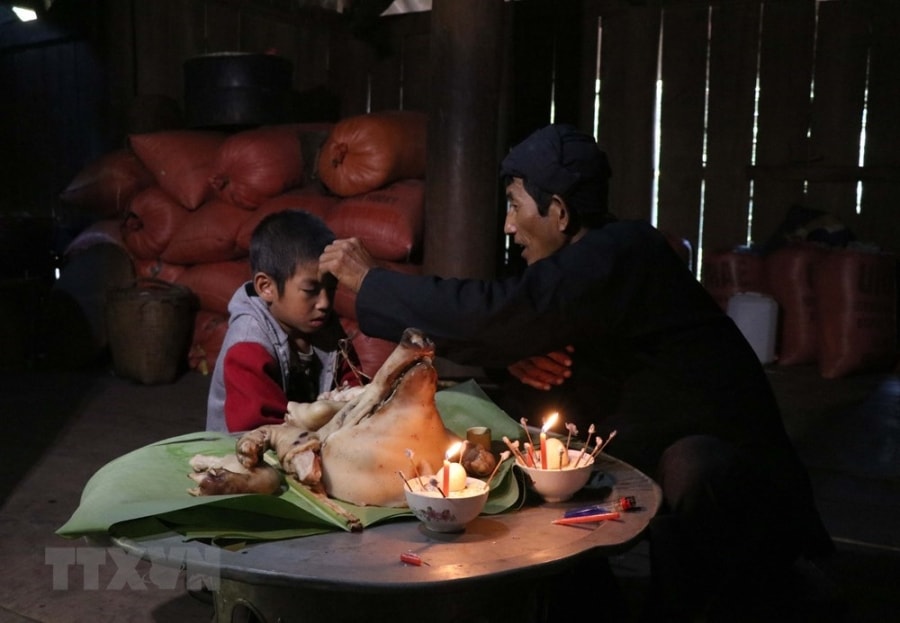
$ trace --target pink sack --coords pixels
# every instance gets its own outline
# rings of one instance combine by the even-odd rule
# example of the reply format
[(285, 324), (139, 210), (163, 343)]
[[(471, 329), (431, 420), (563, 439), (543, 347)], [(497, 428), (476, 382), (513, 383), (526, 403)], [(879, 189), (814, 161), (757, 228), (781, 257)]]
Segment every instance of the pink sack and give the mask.
[(126, 249), (123, 238), (121, 228), (121, 223), (119, 219), (104, 219), (93, 223), (80, 232), (67, 246), (63, 254), (65, 256), (69, 256), (87, 249), (97, 244), (113, 244), (122, 247)]

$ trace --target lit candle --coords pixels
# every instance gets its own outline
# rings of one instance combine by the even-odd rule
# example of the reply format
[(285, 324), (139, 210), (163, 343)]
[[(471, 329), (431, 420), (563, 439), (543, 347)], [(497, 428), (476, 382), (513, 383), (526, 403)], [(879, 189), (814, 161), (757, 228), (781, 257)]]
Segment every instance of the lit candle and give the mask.
[(545, 422), (542, 427), (540, 435), (541, 453), (541, 466), (544, 470), (548, 469), (548, 449), (546, 444), (547, 438), (546, 432), (555, 422), (558, 416), (558, 413), (553, 413)]
[(458, 490), (465, 488), (465, 471), (461, 464), (457, 463), (451, 463), (450, 458), (461, 450), (462, 446), (462, 442), (457, 442), (447, 450), (443, 464), (442, 470), (442, 475), (443, 491), (448, 497), (451, 491)]

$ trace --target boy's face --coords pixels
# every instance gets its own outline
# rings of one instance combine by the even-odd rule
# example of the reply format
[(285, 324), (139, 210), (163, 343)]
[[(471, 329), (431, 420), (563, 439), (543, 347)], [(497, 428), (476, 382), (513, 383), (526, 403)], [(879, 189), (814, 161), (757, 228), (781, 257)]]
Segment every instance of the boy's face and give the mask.
[(334, 286), (327, 287), (318, 277), (318, 260), (298, 264), (292, 276), (286, 281), (283, 293), (279, 295), (274, 281), (263, 279), (264, 284), (267, 280), (270, 285), (261, 287), (257, 279), (257, 290), (266, 301), (273, 316), (290, 335), (315, 333), (324, 326), (330, 315)]

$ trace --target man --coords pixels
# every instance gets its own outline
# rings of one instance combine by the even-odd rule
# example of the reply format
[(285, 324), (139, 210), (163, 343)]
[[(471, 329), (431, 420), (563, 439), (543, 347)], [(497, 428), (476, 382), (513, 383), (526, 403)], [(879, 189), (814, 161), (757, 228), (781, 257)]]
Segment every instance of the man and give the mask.
[[(650, 541), (654, 589), (648, 617), (654, 620), (692, 620), (699, 615), (733, 621), (735, 599), (748, 608), (757, 604), (771, 579), (783, 576), (797, 557), (824, 554), (833, 547), (815, 508), (807, 476), (785, 432), (777, 404), (759, 360), (734, 323), (719, 308), (659, 232), (643, 221), (616, 222), (605, 208), (609, 166), (593, 138), (567, 125), (552, 125), (539, 130), (511, 150), (501, 165), (509, 205), (504, 229), (521, 248), (527, 267), (519, 276), (493, 281), (403, 275), (378, 267), (356, 240), (335, 240), (320, 257), (320, 268), (357, 293), (356, 306), (362, 332), (395, 341), (408, 325), (424, 330), (436, 342), (439, 354), (461, 363), (506, 367), (535, 393), (547, 389), (561, 414), (583, 431), (594, 422), (603, 438), (618, 431), (609, 452), (654, 477), (663, 489), (665, 509), (651, 522)], [(509, 404), (525, 408), (530, 400), (504, 401), (512, 417), (520, 416)]]

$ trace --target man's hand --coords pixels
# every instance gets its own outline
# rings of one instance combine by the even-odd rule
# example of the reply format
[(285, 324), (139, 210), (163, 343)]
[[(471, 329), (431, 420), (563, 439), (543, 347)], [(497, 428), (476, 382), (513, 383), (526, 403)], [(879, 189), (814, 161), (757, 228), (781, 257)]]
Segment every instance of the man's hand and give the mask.
[(325, 248), (319, 259), (319, 273), (321, 278), (327, 274), (333, 275), (339, 283), (353, 292), (358, 293), (362, 283), (369, 269), (378, 265), (362, 245), (358, 239), (354, 238), (336, 240)]
[(572, 361), (569, 355), (574, 352), (574, 347), (570, 345), (564, 350), (551, 352), (547, 354), (526, 358), (509, 366), (508, 371), (523, 383), (540, 390), (548, 390), (553, 386), (561, 385), (565, 380), (571, 376), (571, 369)]

